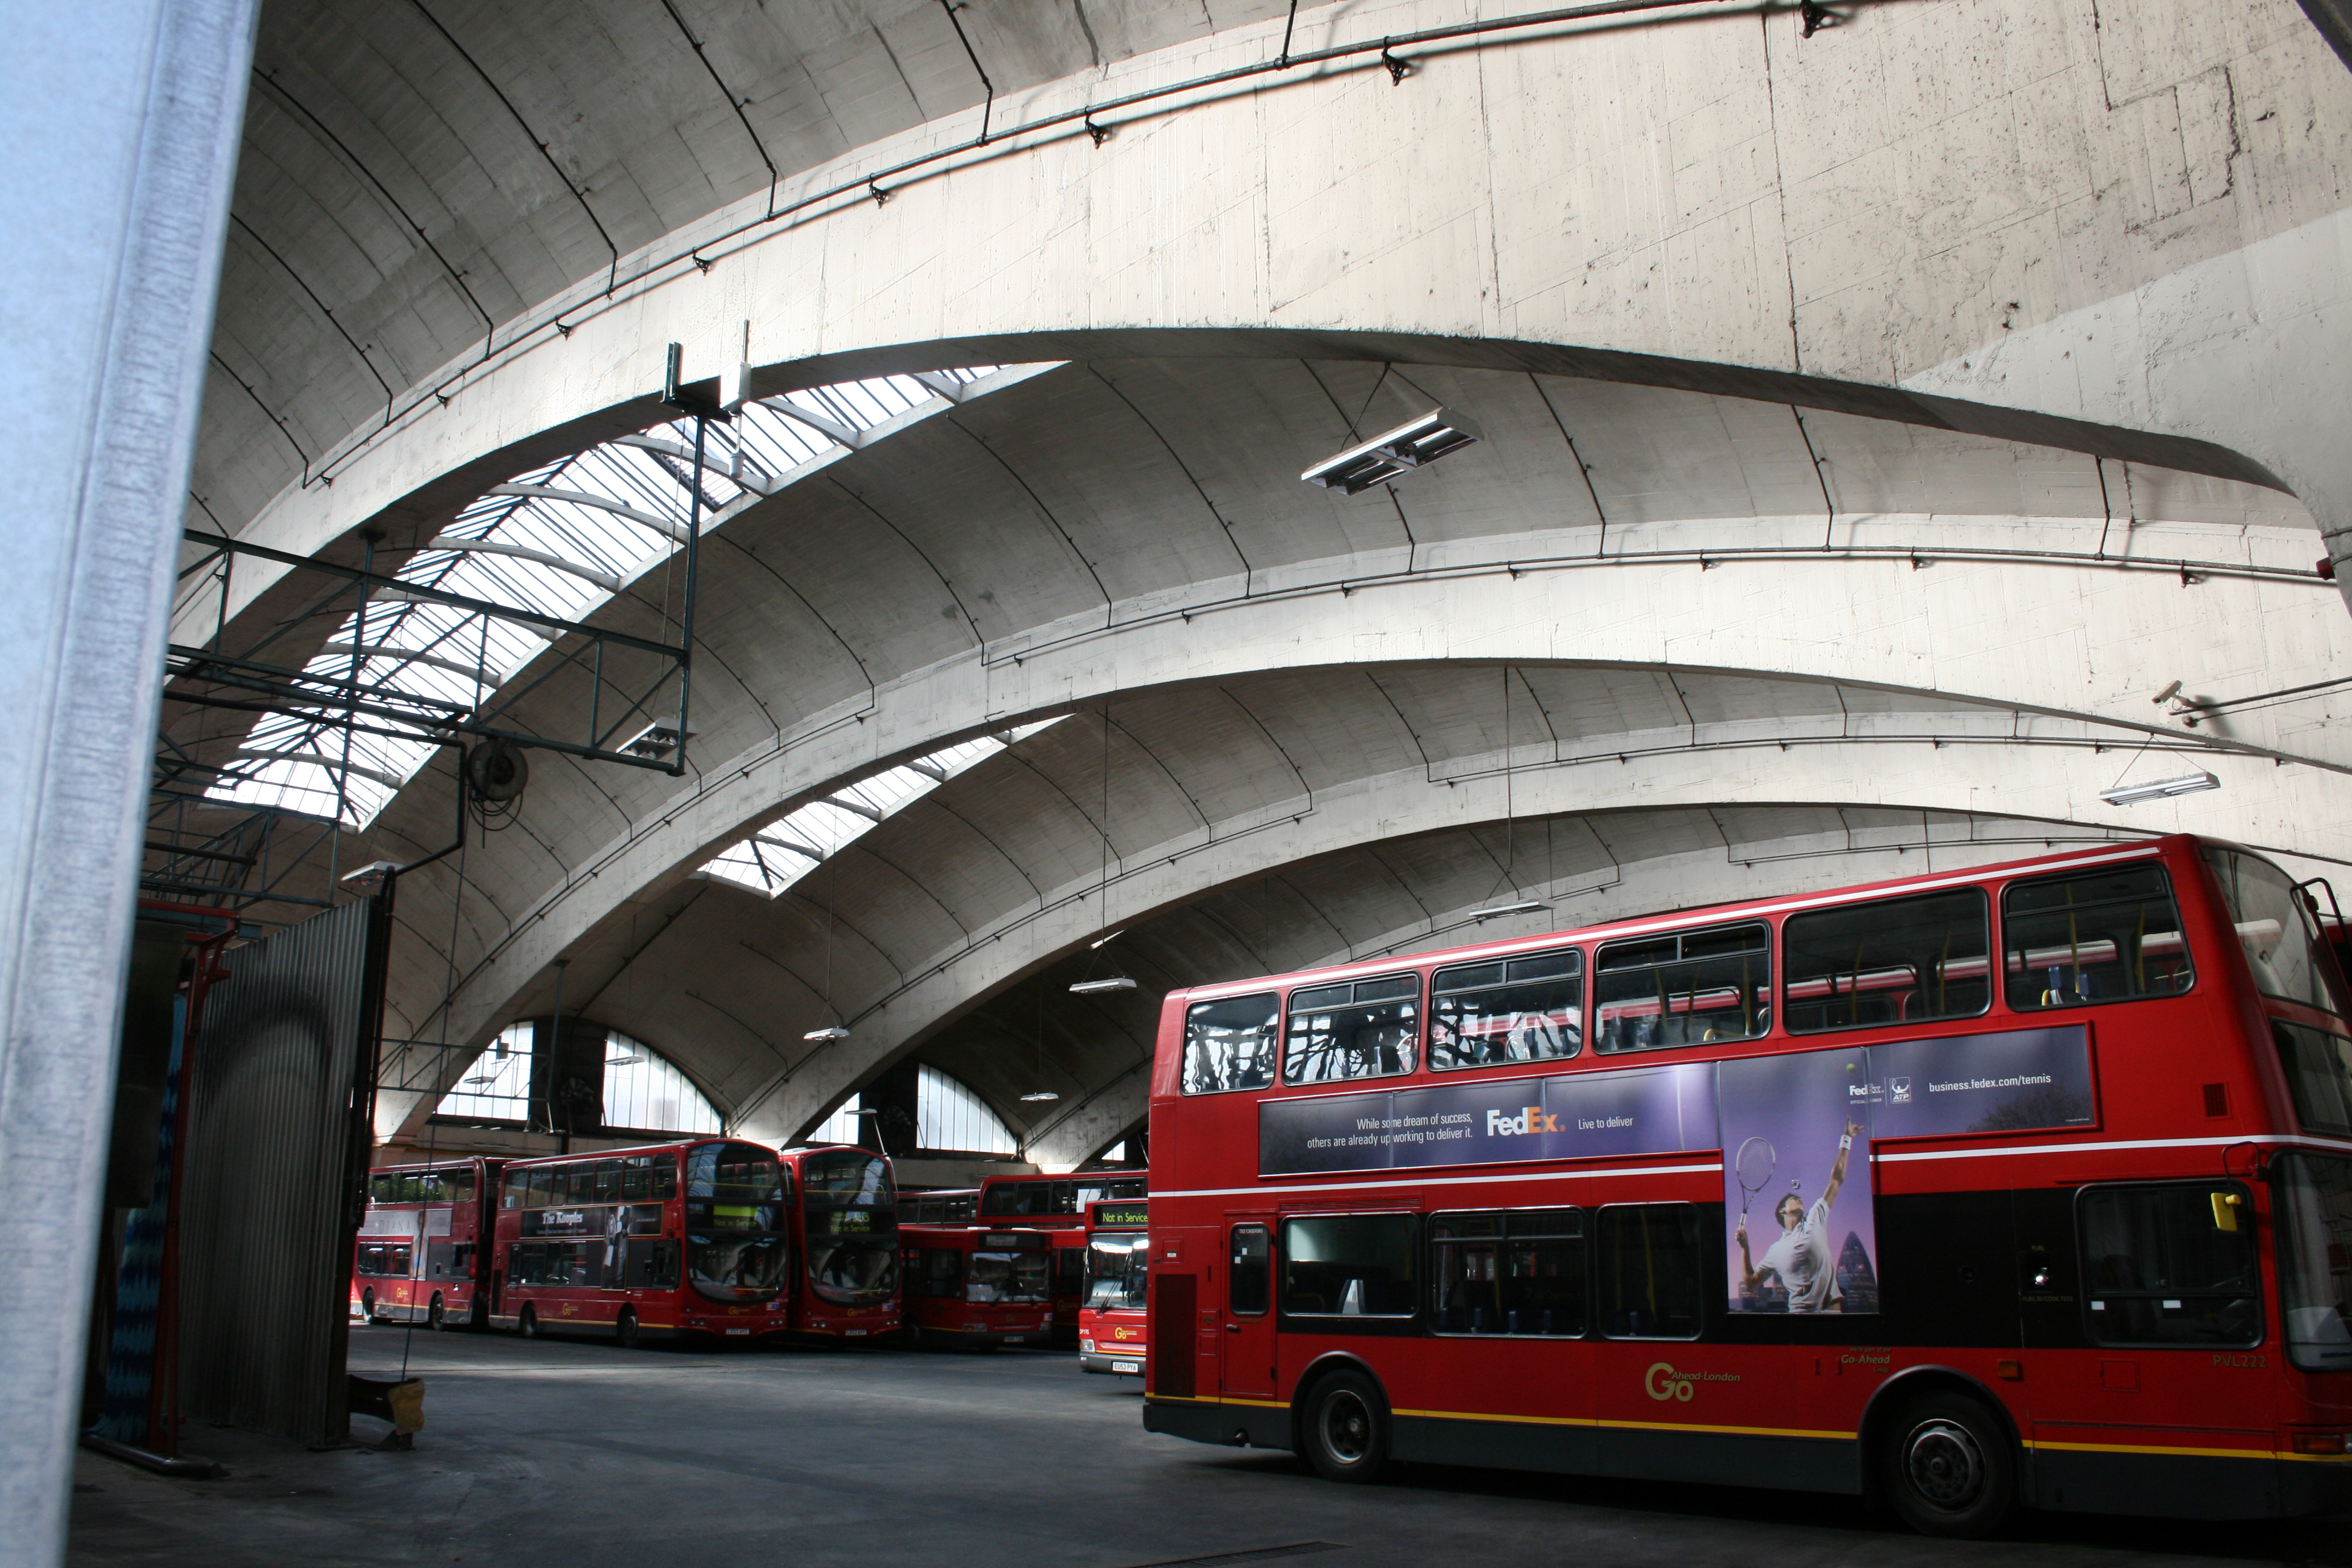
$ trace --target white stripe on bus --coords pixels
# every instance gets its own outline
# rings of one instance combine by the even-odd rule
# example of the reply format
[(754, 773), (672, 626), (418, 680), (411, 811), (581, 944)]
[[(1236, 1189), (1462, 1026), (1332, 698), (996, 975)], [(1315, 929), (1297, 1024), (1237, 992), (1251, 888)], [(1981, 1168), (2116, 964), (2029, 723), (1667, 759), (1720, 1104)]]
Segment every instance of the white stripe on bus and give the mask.
[[(1720, 1174), (1720, 1162), (1702, 1163), (1628, 1167), (1603, 1167), (1547, 1172), (1516, 1171), (1493, 1174), (1368, 1182), (1336, 1182), (1155, 1192), (1152, 1198), (1225, 1197), (1292, 1193), (1326, 1194), (1410, 1188), (1689, 1173)], [(1872, 1155), (1875, 1163), (2004, 1156), (2215, 1147), (2263, 1143), (2313, 1146), (2352, 1154), (2352, 1142), (2297, 1134), (2259, 1133), (2228, 1137), (2004, 1146)]]

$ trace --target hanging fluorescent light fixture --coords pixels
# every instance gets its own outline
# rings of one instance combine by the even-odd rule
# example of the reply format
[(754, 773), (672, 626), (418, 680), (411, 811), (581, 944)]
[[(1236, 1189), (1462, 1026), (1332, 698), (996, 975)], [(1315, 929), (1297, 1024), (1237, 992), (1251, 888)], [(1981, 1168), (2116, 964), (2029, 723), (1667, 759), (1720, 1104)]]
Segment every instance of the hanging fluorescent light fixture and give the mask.
[(1379, 483), (1430, 463), (1481, 438), (1483, 433), (1474, 422), (1439, 407), (1308, 468), (1300, 476), (1305, 482), (1352, 495)]
[(1073, 984), (1068, 988), (1070, 994), (1091, 995), (1137, 989), (1137, 982), (1129, 976), (1118, 976), (1109, 978), (1084, 981)]
[(829, 1026), (804, 1033), (803, 1040), (814, 1043), (830, 1043), (848, 1038), (850, 1033), (845, 1027), (839, 1026)]
[(2199, 772), (2179, 777), (2114, 787), (2101, 792), (2100, 799), (2112, 805), (2122, 806), (2219, 788), (2219, 779), (2210, 773)]
[(1056, 1091), (1039, 1090), (1025, 1093), (1020, 1097), (1021, 1102), (1029, 1103), (1057, 1101), (1061, 1097)]
[(1539, 900), (1522, 902), (1472, 910), (1467, 918), (1481, 921), (1493, 919), (1549, 910), (1551, 905)]

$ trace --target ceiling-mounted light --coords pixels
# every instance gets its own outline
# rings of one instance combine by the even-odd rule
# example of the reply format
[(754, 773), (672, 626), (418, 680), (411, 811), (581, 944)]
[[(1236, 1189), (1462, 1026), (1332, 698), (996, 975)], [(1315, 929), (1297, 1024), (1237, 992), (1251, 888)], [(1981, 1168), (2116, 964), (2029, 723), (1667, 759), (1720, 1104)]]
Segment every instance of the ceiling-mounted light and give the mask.
[(2199, 772), (2179, 777), (2114, 787), (2101, 792), (2100, 799), (2112, 805), (2122, 806), (2219, 788), (2219, 779), (2210, 773)]
[(1039, 1090), (1025, 1093), (1020, 1097), (1022, 1102), (1030, 1103), (1057, 1101), (1061, 1097), (1056, 1091)]
[(1522, 902), (1472, 910), (1467, 918), (1481, 921), (1493, 919), (1549, 910), (1551, 905), (1539, 900)]
[(604, 1065), (609, 1068), (632, 1066), (641, 1064), (646, 1058), (640, 1055), (630, 1053), (625, 1053), (617, 1057), (607, 1058)]
[(850, 1033), (845, 1027), (839, 1026), (829, 1026), (803, 1033), (803, 1040), (814, 1043), (830, 1043), (848, 1038)]
[(1381, 436), (1311, 467), (1300, 476), (1305, 482), (1352, 495), (1389, 479), (1427, 464), (1481, 438), (1482, 432), (1473, 422), (1439, 406)]
[(1118, 976), (1109, 978), (1084, 981), (1073, 984), (1068, 988), (1070, 994), (1091, 995), (1137, 989), (1137, 982), (1129, 976)]
[(341, 879), (342, 885), (356, 894), (368, 895), (380, 891), (392, 874), (399, 868), (397, 863), (388, 860), (377, 860), (343, 875)]

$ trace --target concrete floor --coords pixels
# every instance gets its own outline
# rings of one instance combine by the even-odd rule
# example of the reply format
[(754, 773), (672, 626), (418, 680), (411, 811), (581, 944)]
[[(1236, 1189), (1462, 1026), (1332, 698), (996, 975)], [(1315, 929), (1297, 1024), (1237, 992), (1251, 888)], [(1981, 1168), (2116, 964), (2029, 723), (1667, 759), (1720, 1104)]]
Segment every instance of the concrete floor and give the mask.
[[(194, 1431), (187, 1447), (232, 1468), (221, 1481), (170, 1481), (84, 1453), (79, 1460), (69, 1562), (81, 1566), (172, 1563), (175, 1568), (472, 1563), (501, 1568), (617, 1568), (652, 1563), (1102, 1568), (1156, 1563), (1313, 1543), (1316, 1567), (1576, 1562), (1620, 1568), (1855, 1563), (2076, 1568), (2231, 1561), (2352, 1565), (2347, 1520), (2222, 1526), (2033, 1514), (1998, 1544), (1932, 1542), (1896, 1530), (1849, 1500), (1744, 1489), (1677, 1488), (1416, 1467), (1373, 1489), (1339, 1488), (1314, 1479), (1286, 1456), (1211, 1448), (1143, 1433), (1136, 1381), (1082, 1375), (1067, 1353), (686, 1352), (415, 1331), (408, 1368), (426, 1379), (426, 1426), (413, 1452), (310, 1451), (229, 1431)], [(397, 1369), (405, 1331), (354, 1330), (352, 1364), (364, 1373)]]

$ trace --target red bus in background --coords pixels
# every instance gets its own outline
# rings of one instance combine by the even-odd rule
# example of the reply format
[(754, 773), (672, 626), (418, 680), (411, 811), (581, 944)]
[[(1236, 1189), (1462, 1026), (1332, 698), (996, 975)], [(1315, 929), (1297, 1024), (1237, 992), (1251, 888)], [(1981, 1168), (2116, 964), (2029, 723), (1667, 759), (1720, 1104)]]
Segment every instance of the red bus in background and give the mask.
[(1079, 1319), (1085, 1290), (1085, 1229), (1090, 1205), (1109, 1199), (1142, 1199), (1148, 1191), (1149, 1172), (1092, 1172), (1076, 1175), (1011, 1174), (985, 1177), (979, 1191), (976, 1218), (969, 1223), (982, 1225), (1017, 1223), (1056, 1231), (1053, 1273), (1054, 1331), (1062, 1343), (1075, 1343), (1080, 1336)]
[(1080, 1362), (1084, 1372), (1139, 1375), (1144, 1373), (1148, 1340), (1147, 1291), (1150, 1253), (1146, 1201), (1092, 1203), (1087, 1218), (1084, 1301), (1078, 1318)]
[(932, 1226), (966, 1223), (972, 1220), (976, 1214), (978, 1188), (967, 1189), (939, 1189), (919, 1193), (901, 1193), (898, 1199), (898, 1216), (901, 1224)]
[(1363, 1480), (1394, 1458), (1866, 1494), (1930, 1534), (1985, 1534), (2016, 1505), (2212, 1519), (2337, 1512), (2352, 1502), (2352, 1011), (2305, 887), (2251, 851), (2179, 835), (2147, 843), (1169, 994), (1155, 1055), (1148, 1428), (1204, 1441), (1295, 1449), (1328, 1479)]
[(479, 1326), (487, 1320), (487, 1293), (478, 1290), (500, 1161), (471, 1158), (433, 1163), (382, 1167), (369, 1173), (367, 1209), (355, 1247), (351, 1291), (352, 1311), (366, 1321), (423, 1321), (438, 1330), (455, 1321)]
[(901, 1227), (906, 1341), (919, 1346), (992, 1349), (1002, 1345), (1045, 1345), (1052, 1337), (1051, 1279), (1055, 1233), (1037, 1228), (990, 1229), (946, 1226)]
[(738, 1339), (787, 1333), (848, 1340), (879, 1337), (898, 1329), (895, 1197), (887, 1158), (851, 1147), (775, 1150), (739, 1140), (696, 1140), (650, 1147), (509, 1163), (500, 1180), (490, 1322), (524, 1332), (608, 1335), (627, 1347), (645, 1338), (696, 1334)]

